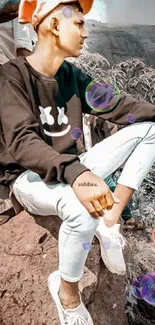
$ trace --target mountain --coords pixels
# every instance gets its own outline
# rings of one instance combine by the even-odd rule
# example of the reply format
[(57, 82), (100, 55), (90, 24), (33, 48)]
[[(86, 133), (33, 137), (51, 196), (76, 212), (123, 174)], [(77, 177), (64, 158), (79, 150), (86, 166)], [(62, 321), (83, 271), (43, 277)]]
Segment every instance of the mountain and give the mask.
[(133, 57), (138, 59), (145, 60), (145, 63), (155, 69), (155, 26), (138, 25), (120, 26), (109, 26), (106, 24), (98, 22), (94, 20), (87, 20), (86, 25), (89, 35), (87, 42), (88, 47), (91, 52), (97, 52), (103, 55), (109, 61), (111, 65), (124, 61)]

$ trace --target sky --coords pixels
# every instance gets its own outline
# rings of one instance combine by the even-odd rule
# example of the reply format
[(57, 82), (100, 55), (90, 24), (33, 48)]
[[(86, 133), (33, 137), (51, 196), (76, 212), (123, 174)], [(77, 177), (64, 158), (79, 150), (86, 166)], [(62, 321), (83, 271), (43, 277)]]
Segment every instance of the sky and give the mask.
[(155, 0), (94, 0), (94, 4), (92, 9), (90, 13), (84, 17), (87, 19), (94, 19), (103, 22), (111, 24), (136, 24), (155, 25)]

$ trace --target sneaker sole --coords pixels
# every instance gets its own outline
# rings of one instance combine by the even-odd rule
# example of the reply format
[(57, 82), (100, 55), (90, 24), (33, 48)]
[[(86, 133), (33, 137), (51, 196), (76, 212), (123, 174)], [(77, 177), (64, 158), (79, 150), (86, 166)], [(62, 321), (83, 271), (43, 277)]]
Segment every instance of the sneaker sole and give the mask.
[(60, 307), (59, 306), (60, 303), (57, 297), (57, 295), (56, 290), (54, 290), (52, 289), (52, 285), (53, 283), (55, 288), (55, 286), (54, 282), (58, 282), (57, 281), (61, 282), (57, 279), (55, 279), (59, 277), (60, 280), (60, 275), (59, 271), (56, 271), (54, 272), (53, 273), (49, 275), (48, 280), (48, 287), (51, 295), (56, 305), (58, 313), (59, 318), (61, 325), (64, 325), (64, 320), (63, 313)]
[(102, 246), (103, 245), (99, 236), (95, 233), (95, 235), (97, 238), (100, 244), (101, 254), (102, 259), (104, 263), (110, 272), (114, 274), (120, 275), (124, 275), (126, 274), (125, 270), (124, 272), (119, 272), (115, 270), (109, 265), (106, 255)]

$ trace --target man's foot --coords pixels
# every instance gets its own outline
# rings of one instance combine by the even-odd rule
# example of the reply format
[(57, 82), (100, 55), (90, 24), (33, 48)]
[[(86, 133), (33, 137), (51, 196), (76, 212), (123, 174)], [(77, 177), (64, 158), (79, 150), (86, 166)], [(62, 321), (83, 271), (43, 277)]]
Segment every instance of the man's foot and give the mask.
[(91, 317), (89, 313), (84, 305), (81, 300), (81, 296), (80, 295), (80, 300), (81, 302), (79, 306), (73, 309), (64, 309), (60, 301), (58, 293), (59, 291), (61, 279), (59, 270), (55, 272), (50, 274), (50, 275), (48, 279), (48, 284), (49, 290), (57, 307), (59, 317), (61, 325), (93, 325), (93, 322)]
[(124, 259), (122, 250), (124, 249), (125, 243), (125, 238), (119, 233), (120, 226), (121, 225), (117, 224), (111, 227), (107, 227), (104, 222), (103, 218), (100, 218), (99, 225), (96, 230), (95, 235), (98, 239), (100, 244), (101, 250), (101, 254), (103, 261), (107, 267), (110, 271), (110, 272), (115, 273), (120, 275), (124, 275), (126, 272), (126, 267)]

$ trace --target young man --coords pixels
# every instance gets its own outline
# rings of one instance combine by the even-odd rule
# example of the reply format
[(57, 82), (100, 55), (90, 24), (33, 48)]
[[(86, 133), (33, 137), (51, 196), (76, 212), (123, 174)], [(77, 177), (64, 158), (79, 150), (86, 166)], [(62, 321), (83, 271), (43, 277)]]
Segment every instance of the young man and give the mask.
[[(56, 304), (61, 324), (76, 325), (89, 325), (93, 324), (91, 317), (82, 302), (78, 289), (78, 282), (82, 278), (84, 266), (94, 235), (98, 236), (101, 246), (101, 252), (103, 260), (112, 270), (119, 267), (119, 260), (115, 259), (115, 250), (105, 249), (105, 237), (111, 236), (117, 241), (120, 237), (117, 223), (125, 206), (135, 190), (139, 187), (155, 160), (155, 106), (142, 101), (138, 101), (130, 96), (120, 97), (112, 110), (101, 112), (91, 109), (86, 100), (86, 90), (92, 80), (73, 65), (63, 60), (68, 57), (78, 57), (87, 36), (84, 24), (83, 15), (89, 12), (94, 0), (66, 1), (21, 0), (19, 11), (19, 20), (23, 23), (32, 23), (38, 34), (38, 43), (35, 52), (26, 58), (19, 58), (7, 63), (1, 68), (0, 83), (0, 90), (3, 95), (0, 99), (0, 164), (1, 168), (0, 183), (10, 186), (20, 204), (31, 213), (39, 215), (58, 215), (63, 220), (59, 234), (59, 270), (49, 276), (49, 289)], [(136, 123), (128, 126), (96, 145), (85, 153), (78, 154), (77, 128), (79, 132), (82, 127), (82, 112), (95, 115), (118, 124), (127, 125), (131, 123), (128, 115), (132, 113), (136, 115)], [(113, 195), (103, 180), (120, 166), (127, 161)], [(92, 95), (100, 105), (106, 94), (106, 86), (99, 83), (99, 89), (94, 88)]]

